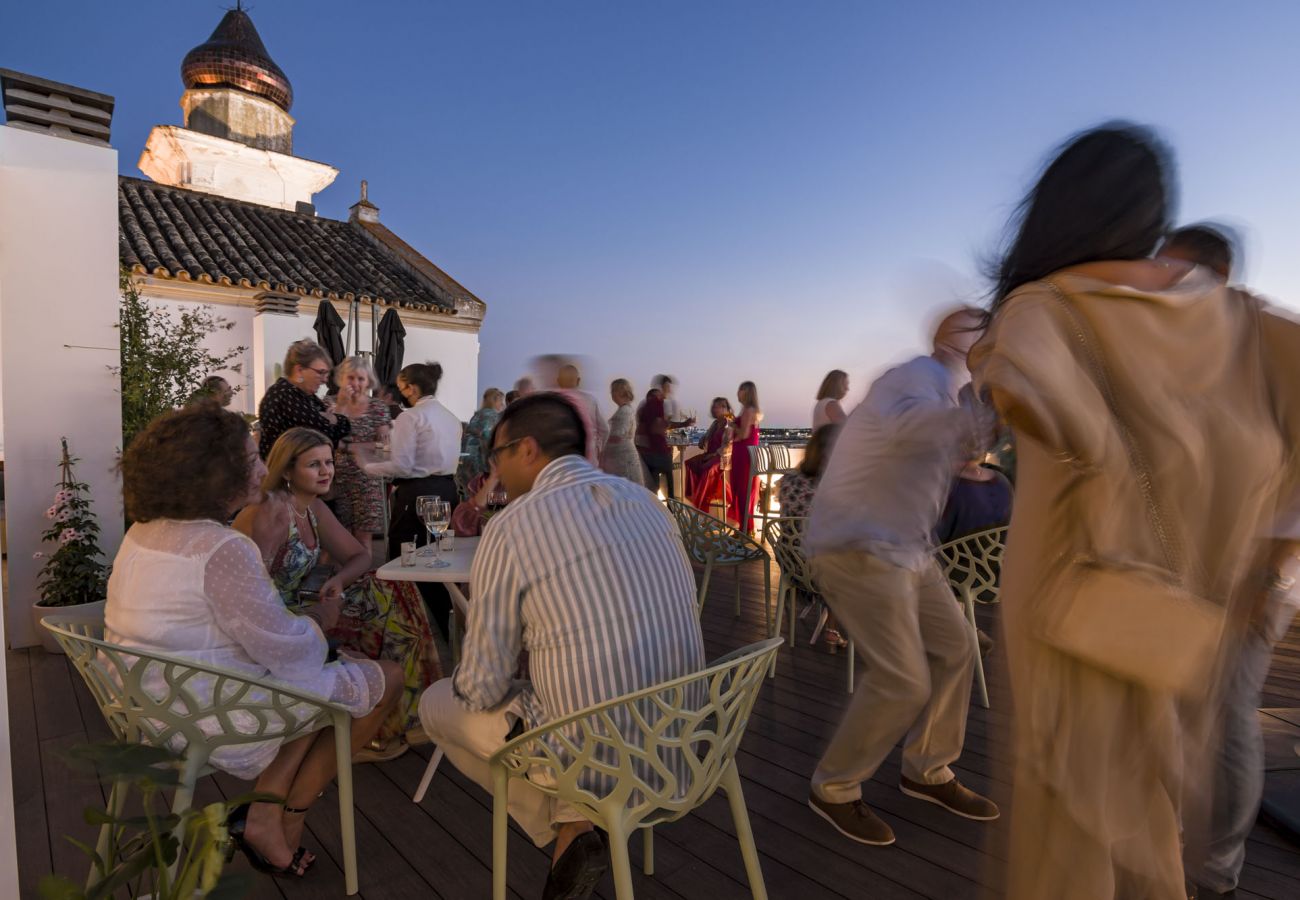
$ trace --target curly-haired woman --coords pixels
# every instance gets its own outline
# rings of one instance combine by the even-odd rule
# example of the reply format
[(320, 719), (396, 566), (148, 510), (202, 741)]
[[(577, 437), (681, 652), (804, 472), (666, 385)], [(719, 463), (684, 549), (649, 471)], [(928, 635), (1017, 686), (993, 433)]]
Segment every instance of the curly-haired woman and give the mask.
[[(105, 615), (107, 637), (115, 642), (240, 671), (255, 679), (269, 679), (327, 698), (348, 708), (353, 714), (352, 738), (354, 751), (372, 739), (401, 696), (402, 676), (396, 663), (344, 657), (330, 663), (325, 632), (339, 615), (338, 600), (319, 603), (308, 616), (296, 616), (286, 610), (253, 541), (224, 524), (236, 511), (259, 497), (264, 468), (243, 417), (211, 403), (170, 411), (149, 424), (129, 445), (121, 461), (126, 514), (133, 520), (117, 554), (109, 583)], [(242, 779), (256, 779), (255, 791), (279, 800), (253, 803), (235, 824), (240, 846), (258, 869), (301, 877), (315, 857), (300, 845), (306, 811), (337, 773), (333, 734), (328, 729), (285, 743), (274, 740), (217, 748), (209, 764)], [(160, 672), (143, 687), (162, 699), (169, 692)], [(242, 723), (211, 718), (200, 726), (215, 733)]]

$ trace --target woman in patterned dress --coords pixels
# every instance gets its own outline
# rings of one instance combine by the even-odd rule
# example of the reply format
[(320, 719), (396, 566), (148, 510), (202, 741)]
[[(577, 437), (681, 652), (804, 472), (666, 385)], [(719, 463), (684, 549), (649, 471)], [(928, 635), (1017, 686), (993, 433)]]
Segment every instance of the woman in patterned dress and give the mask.
[(338, 518), (364, 548), (371, 549), (376, 535), (384, 532), (383, 479), (364, 474), (347, 448), (351, 444), (382, 442), (388, 437), (391, 422), (387, 406), (369, 394), (378, 382), (371, 366), (363, 357), (353, 356), (342, 361), (335, 370), (335, 382), (340, 389), (333, 409), (352, 423), (351, 435), (335, 449), (334, 501)]
[(407, 749), (405, 733), (418, 725), (417, 702), (425, 688), (442, 676), (429, 620), (422, 598), (411, 583), (381, 581), (373, 576), (370, 555), (332, 514), (322, 499), (333, 483), (335, 454), (326, 436), (303, 427), (284, 432), (272, 449), (262, 487), (266, 499), (241, 511), (233, 527), (254, 539), (285, 604), (294, 610), (310, 599), (301, 588), (325, 550), (336, 567), (316, 592), (323, 599), (342, 597), (342, 607), (337, 623), (326, 634), (332, 645), (375, 659), (389, 659), (402, 666), (404, 686), (402, 700), (358, 759), (365, 761), (393, 759)]
[(351, 433), (351, 421), (329, 410), (318, 394), (328, 381), (332, 367), (330, 359), (322, 347), (310, 340), (300, 340), (289, 346), (283, 367), (283, 375), (266, 390), (258, 405), (259, 455), (265, 460), (277, 438), (285, 431), (294, 427), (312, 428), (326, 435), (335, 445)]
[(461, 463), (457, 481), (466, 486), (478, 476), (487, 472), (488, 468), (486, 456), (491, 444), (491, 435), (505, 406), (505, 394), (495, 387), (485, 390), (482, 399), (482, 405), (473, 415), (466, 426), (464, 434), (465, 457)]
[(609, 419), (609, 435), (602, 453), (601, 468), (605, 471), (642, 485), (646, 485), (646, 474), (643, 463), (635, 445), (636, 418), (634, 405), (635, 394), (630, 382), (626, 379), (621, 378), (613, 381), (610, 386), (611, 398), (618, 408)]

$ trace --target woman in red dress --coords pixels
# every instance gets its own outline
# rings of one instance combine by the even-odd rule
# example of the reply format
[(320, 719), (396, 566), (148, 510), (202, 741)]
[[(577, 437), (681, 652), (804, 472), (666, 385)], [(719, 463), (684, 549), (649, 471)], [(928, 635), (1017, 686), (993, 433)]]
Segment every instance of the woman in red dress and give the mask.
[(687, 460), (685, 464), (685, 492), (690, 501), (696, 508), (708, 512), (713, 501), (722, 495), (722, 464), (724, 453), (729, 452), (730, 428), (734, 418), (729, 400), (723, 396), (712, 400), (711, 413), (713, 420), (699, 445), (704, 452)]
[(736, 424), (732, 444), (732, 454), (728, 504), (728, 519), (735, 521), (743, 531), (748, 532), (752, 529), (752, 515), (759, 491), (758, 478), (752, 475), (749, 447), (758, 445), (760, 437), (760, 424), (762, 417), (756, 386), (752, 381), (744, 381), (738, 387), (738, 400), (742, 408)]

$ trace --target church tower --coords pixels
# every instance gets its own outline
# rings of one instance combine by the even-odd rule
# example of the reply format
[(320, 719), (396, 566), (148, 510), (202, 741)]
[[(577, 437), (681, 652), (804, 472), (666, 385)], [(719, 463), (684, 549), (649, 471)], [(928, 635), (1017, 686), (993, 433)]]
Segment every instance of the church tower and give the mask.
[(294, 95), (290, 80), (270, 56), (249, 16), (240, 5), (226, 13), (208, 40), (191, 50), (182, 61), (181, 74), (185, 90), (180, 103), (184, 116), (184, 126), (159, 125), (152, 130), (138, 166), (154, 182), (287, 210), (314, 213), (313, 195), (331, 184), (339, 172), (334, 167), (292, 155), (292, 131), (295, 120), (289, 114)]

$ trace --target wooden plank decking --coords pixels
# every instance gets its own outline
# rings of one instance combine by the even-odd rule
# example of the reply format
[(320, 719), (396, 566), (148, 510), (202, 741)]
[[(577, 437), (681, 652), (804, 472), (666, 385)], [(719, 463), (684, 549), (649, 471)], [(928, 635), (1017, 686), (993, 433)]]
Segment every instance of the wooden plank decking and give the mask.
[[(844, 707), (846, 659), (807, 646), (805, 640), (780, 652), (777, 677), (765, 686), (744, 739), (739, 765), (769, 894), (775, 900), (829, 898), (936, 898), (954, 900), (997, 894), (1000, 829), (962, 820), (900, 794), (897, 749), (865, 790), (865, 799), (895, 827), (898, 844), (884, 849), (861, 847), (838, 836), (805, 807), (809, 776)], [(448, 765), (441, 767), (422, 806), (410, 801), (430, 751), (424, 746), (391, 763), (355, 767), (361, 896), (370, 900), (417, 898), (472, 900), (490, 897), (490, 798)], [(62, 836), (93, 841), (93, 830), (82, 820), (82, 807), (105, 802), (100, 785), (69, 773), (55, 754), (62, 747), (107, 736), (106, 728), (86, 689), (64, 659), (35, 649), (7, 653), (22, 898), (36, 897), (38, 880), (51, 870), (83, 878), (88, 863)], [(728, 900), (750, 896), (725, 799), (716, 796), (693, 817), (656, 829), (656, 875), (635, 874), (638, 899)], [(311, 811), (308, 843), (320, 859), (303, 881), (256, 879), (253, 898), (343, 897), (336, 800), (331, 791)], [(1005, 800), (1008, 787), (1001, 779), (1006, 702), (995, 672), (990, 668), (991, 710), (972, 704), (965, 755), (956, 768), (965, 783)], [(742, 616), (734, 619), (731, 573), (716, 576), (703, 620), (710, 658), (763, 636), (762, 582), (756, 570), (745, 573)], [(1264, 823), (1252, 833), (1240, 898), (1300, 897), (1300, 848)], [(1268, 718), (1271, 747), (1284, 754), (1300, 719), (1300, 625), (1278, 647), (1261, 706), (1279, 710)], [(508, 878), (514, 898), (539, 897), (549, 858), (512, 829)], [(224, 776), (200, 783), (199, 802), (240, 793), (246, 785)], [(995, 629), (996, 606), (980, 611), (986, 628)], [(632, 842), (633, 861), (639, 865), (640, 841)], [(600, 896), (613, 898), (612, 884), (607, 879)]]

